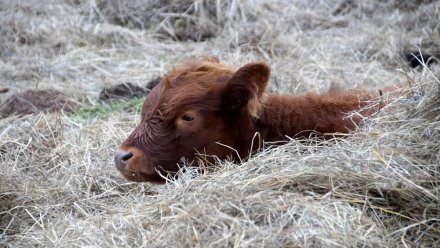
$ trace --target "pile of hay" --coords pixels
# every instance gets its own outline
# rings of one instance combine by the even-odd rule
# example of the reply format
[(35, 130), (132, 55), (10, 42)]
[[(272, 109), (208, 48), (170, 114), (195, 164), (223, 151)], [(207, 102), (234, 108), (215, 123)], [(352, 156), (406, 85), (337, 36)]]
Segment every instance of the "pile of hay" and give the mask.
[[(32, 0), (28, 1), (1, 1), (0, 6), (0, 88), (10, 89), (0, 95), (2, 100), (26, 90), (57, 90), (82, 105), (72, 113), (62, 112), (33, 114), (25, 116), (12, 115), (0, 119), (0, 246), (14, 247), (31, 246), (107, 246), (186, 247), (225, 246), (252, 247), (256, 246), (311, 247), (361, 246), (370, 247), (439, 247), (440, 240), (440, 66), (409, 68), (401, 58), (405, 51), (422, 49), (432, 53), (439, 50), (440, 30), (440, 3), (436, 1), (363, 1), (359, 3), (343, 0), (290, 1), (286, 0), (266, 1), (173, 0), (161, 1)], [(409, 90), (405, 96), (392, 96), (389, 104), (347, 137), (330, 141), (294, 140), (285, 145), (268, 148), (239, 165), (224, 161), (202, 174), (188, 169), (175, 180), (163, 186), (126, 182), (113, 166), (113, 151), (138, 123), (140, 102), (135, 102), (131, 109), (100, 104), (98, 97), (103, 88), (126, 82), (141, 85), (163, 74), (176, 63), (200, 55), (217, 55), (223, 63), (239, 66), (251, 61), (263, 60), (270, 64), (272, 71), (270, 91), (296, 94), (306, 91), (325, 92), (334, 82), (340, 87), (378, 88), (396, 84), (408, 86)]]

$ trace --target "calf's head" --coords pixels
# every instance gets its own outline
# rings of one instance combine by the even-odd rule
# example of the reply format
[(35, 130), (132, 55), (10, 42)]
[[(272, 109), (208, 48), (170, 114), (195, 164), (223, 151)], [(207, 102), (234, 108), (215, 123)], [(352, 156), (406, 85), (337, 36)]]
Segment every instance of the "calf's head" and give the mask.
[(165, 182), (164, 176), (177, 172), (183, 163), (193, 166), (197, 166), (199, 161), (213, 162), (214, 157), (221, 159), (230, 158), (234, 160), (240, 157), (249, 155), (250, 142), (255, 132), (255, 120), (261, 107), (263, 94), (270, 74), (269, 67), (263, 63), (254, 63), (246, 65), (236, 71), (226, 66), (219, 64), (216, 58), (206, 58), (199, 60), (191, 61), (175, 68), (165, 76), (161, 82), (150, 92), (143, 105), (141, 115), (141, 122), (121, 145), (115, 155), (116, 168), (128, 179), (134, 181)]

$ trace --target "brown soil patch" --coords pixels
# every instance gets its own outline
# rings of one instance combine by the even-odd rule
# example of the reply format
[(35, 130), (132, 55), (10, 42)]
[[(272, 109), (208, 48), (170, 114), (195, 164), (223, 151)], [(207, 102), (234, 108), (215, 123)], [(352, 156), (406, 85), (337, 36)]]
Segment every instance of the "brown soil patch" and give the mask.
[(112, 102), (117, 101), (128, 98), (145, 96), (147, 94), (147, 90), (146, 89), (128, 82), (120, 84), (108, 88), (104, 88), (100, 93), (99, 95), (99, 99), (106, 102)]
[(439, 63), (440, 61), (440, 52), (426, 53), (421, 53), (418, 51), (409, 51), (404, 54), (405, 57), (409, 63), (409, 64), (412, 68), (416, 68), (418, 66), (423, 65), (421, 64), (431, 65), (434, 63)]
[(112, 102), (134, 97), (142, 97), (147, 95), (150, 90), (151, 90), (161, 81), (162, 77), (156, 77), (150, 81), (143, 87), (138, 86), (128, 82), (116, 85), (111, 87), (105, 88), (101, 91), (99, 95), (99, 99), (106, 102)]
[(46, 90), (29, 90), (19, 93), (14, 94), (8, 98), (5, 102), (1, 104), (0, 109), (0, 116), (4, 117), (9, 116), (14, 114), (21, 115), (26, 115), (34, 113), (45, 112), (53, 112), (62, 110), (70, 112), (74, 110), (75, 104), (72, 100), (62, 93), (56, 90), (52, 89)]
[(145, 86), (146, 89), (151, 90), (158, 84), (159, 84), (162, 79), (162, 77), (157, 77), (148, 82)]

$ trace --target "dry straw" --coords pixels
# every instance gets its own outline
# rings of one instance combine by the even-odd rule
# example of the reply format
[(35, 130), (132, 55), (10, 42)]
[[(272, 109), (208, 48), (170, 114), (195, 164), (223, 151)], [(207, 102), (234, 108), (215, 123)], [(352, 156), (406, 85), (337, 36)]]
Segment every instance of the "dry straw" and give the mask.
[(25, 89), (57, 89), (86, 106), (106, 109), (95, 100), (103, 86), (126, 82), (143, 85), (181, 61), (199, 55), (217, 55), (225, 63), (238, 66), (250, 61), (263, 60), (270, 64), (272, 71), (270, 91), (297, 94), (308, 90), (323, 92), (333, 85), (346, 88), (375, 88), (397, 84), (409, 87), (406, 95), (383, 96), (388, 104), (350, 135), (330, 141), (294, 140), (282, 146), (269, 146), (240, 165), (224, 161), (202, 173), (188, 169), (164, 186), (126, 182), (115, 170), (112, 159), (113, 150), (129, 133), (140, 119), (134, 111), (116, 111), (88, 118), (81, 117), (81, 110), (75, 113), (34, 114), (22, 117), (12, 116), (0, 119), (0, 247), (69, 247), (74, 246), (121, 247), (226, 247), (440, 247), (440, 66), (410, 70), (399, 57), (406, 48), (438, 50), (440, 4), (436, 1), (346, 1), (342, 0), (286, 1), (234, 1), (144, 1), (54, 0), (40, 1), (0, 1), (0, 64), (0, 86), (11, 89), (1, 99)]

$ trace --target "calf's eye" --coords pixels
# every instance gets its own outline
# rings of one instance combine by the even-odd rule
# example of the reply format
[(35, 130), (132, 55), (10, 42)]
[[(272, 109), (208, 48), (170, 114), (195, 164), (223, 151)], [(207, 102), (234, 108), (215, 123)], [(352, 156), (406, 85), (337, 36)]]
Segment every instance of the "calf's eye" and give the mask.
[(181, 118), (182, 120), (187, 121), (188, 121), (188, 122), (193, 120), (194, 118), (191, 116), (187, 114), (184, 114)]

